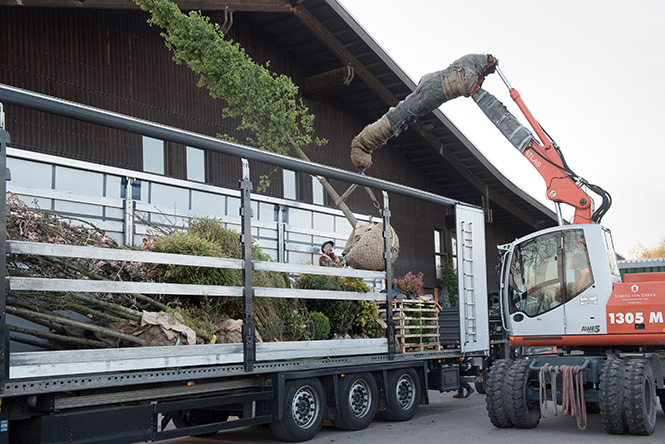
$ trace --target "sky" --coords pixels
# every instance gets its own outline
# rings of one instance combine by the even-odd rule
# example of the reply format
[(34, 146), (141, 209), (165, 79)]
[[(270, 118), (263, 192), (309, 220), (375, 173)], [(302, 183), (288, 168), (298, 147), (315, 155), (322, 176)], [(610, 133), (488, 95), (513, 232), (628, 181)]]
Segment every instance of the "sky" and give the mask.
[[(612, 195), (613, 203), (601, 224), (611, 230), (617, 252), (627, 258), (633, 258), (636, 247), (655, 248), (665, 237), (665, 141), (658, 136), (665, 125), (665, 86), (660, 82), (665, 73), (665, 0), (468, 0), (464, 2), (444, 0), (338, 0), (341, 4), (415, 83), (425, 74), (443, 69), (461, 56), (471, 53), (493, 54), (499, 61), (499, 67), (538, 121), (560, 147), (571, 169), (591, 183), (601, 186)], [(461, 97), (443, 104), (440, 109), (504, 176), (553, 210), (555, 205), (545, 197), (546, 184), (536, 170), (498, 131), (470, 98)], [(507, 88), (496, 73), (486, 78), (482, 87), (498, 98), (528, 128), (528, 123), (510, 97)], [(562, 208), (565, 219), (570, 219), (573, 213), (571, 209)]]

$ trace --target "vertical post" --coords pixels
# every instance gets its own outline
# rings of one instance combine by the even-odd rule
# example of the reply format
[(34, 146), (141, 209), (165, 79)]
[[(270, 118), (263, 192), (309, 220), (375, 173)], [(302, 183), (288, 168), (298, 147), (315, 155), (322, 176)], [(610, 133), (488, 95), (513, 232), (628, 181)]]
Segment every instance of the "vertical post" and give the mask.
[(242, 258), (244, 262), (243, 271), (243, 321), (242, 330), (244, 361), (244, 367), (247, 372), (252, 370), (256, 359), (255, 336), (255, 326), (253, 322), (253, 313), (252, 260), (252, 244), (251, 221), (252, 213), (250, 193), (252, 189), (252, 185), (249, 173), (249, 165), (247, 159), (242, 159), (243, 174), (240, 182), (241, 196), (240, 215), (242, 220), (241, 225)]
[[(0, 297), (0, 390), (4, 389), (5, 381), (9, 379), (10, 345), (9, 332), (6, 322), (6, 298), (9, 291), (9, 284), (6, 278), (6, 237), (7, 233), (6, 226), (6, 218), (9, 208), (6, 203), (6, 181), (10, 179), (9, 171), (6, 166), (6, 162), (7, 144), (10, 143), (10, 134), (5, 130), (4, 123), (4, 113), (2, 104), (0, 102), (0, 192), (2, 203), (0, 210), (0, 252), (0, 282), (3, 287), (2, 294)], [(9, 422), (9, 412), (10, 406), (9, 402), (5, 402), (3, 406), (0, 402), (0, 444), (5, 444), (9, 443), (9, 434), (8, 430)]]
[(285, 234), (284, 211), (284, 206), (280, 204), (277, 207), (277, 258), (278, 262), (287, 262), (285, 252)]
[(396, 347), (395, 340), (395, 329), (392, 306), (393, 302), (392, 285), (392, 260), (391, 256), (392, 236), (390, 224), (390, 214), (388, 196), (387, 192), (383, 191), (383, 210), (381, 211), (383, 218), (384, 257), (385, 261), (386, 283), (386, 322), (387, 326), (386, 331), (386, 335), (388, 343), (388, 355), (389, 359), (393, 359), (395, 354)]
[(134, 179), (128, 176), (125, 189), (125, 197), (124, 204), (125, 208), (124, 227), (124, 240), (125, 246), (134, 246), (134, 221), (135, 203), (133, 199), (133, 185)]

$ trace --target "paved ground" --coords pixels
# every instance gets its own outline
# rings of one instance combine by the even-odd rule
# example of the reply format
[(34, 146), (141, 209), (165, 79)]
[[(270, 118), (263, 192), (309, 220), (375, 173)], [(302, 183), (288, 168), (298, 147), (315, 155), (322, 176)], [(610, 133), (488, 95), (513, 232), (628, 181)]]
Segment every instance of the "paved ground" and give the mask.
[[(418, 413), (412, 420), (400, 423), (377, 420), (364, 430), (355, 432), (340, 431), (331, 426), (325, 426), (317, 436), (308, 443), (315, 444), (347, 443), (360, 444), (391, 443), (432, 444), (441, 444), (446, 442), (465, 443), (470, 442), (500, 444), (512, 444), (525, 443), (552, 442), (558, 444), (573, 443), (577, 444), (618, 443), (661, 444), (665, 443), (665, 413), (659, 409), (656, 430), (652, 436), (642, 437), (627, 435), (610, 435), (604, 432), (598, 414), (589, 415), (587, 428), (583, 431), (578, 429), (575, 419), (560, 414), (542, 419), (538, 427), (530, 430), (510, 429), (498, 429), (492, 426), (486, 414), (484, 396), (476, 394), (467, 399), (454, 399), (451, 392), (441, 394), (430, 392), (430, 405), (420, 406)], [(261, 444), (280, 443), (272, 435), (268, 427), (246, 428), (233, 431), (221, 432), (209, 438), (181, 438), (162, 442), (172, 444), (226, 443), (230, 444), (253, 443)]]

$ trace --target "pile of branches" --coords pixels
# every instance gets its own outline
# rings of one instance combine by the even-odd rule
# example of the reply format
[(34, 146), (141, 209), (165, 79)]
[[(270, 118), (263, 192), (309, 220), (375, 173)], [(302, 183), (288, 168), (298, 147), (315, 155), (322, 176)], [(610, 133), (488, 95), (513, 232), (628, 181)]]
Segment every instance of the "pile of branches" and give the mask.
[[(215, 298), (163, 295), (56, 292), (41, 291), (37, 292), (11, 291), (7, 298), (7, 313), (30, 322), (8, 322), (12, 340), (48, 349), (99, 348), (193, 343), (190, 336), (186, 342), (183, 334), (164, 337), (162, 329), (145, 322), (146, 313), (164, 318), (180, 332), (189, 331), (195, 333), (197, 343), (212, 343), (222, 336), (219, 327), (225, 320), (242, 317), (242, 301), (238, 298)], [(242, 276), (238, 270), (234, 270), (89, 259), (27, 255), (7, 255), (7, 269), (10, 276), (69, 279), (104, 280), (135, 282), (175, 282), (193, 284), (242, 285)], [(32, 209), (12, 194), (8, 193), (7, 237), (14, 240), (119, 249), (126, 248), (89, 222), (73, 218), (66, 218), (38, 208), (36, 200)], [(188, 232), (175, 231), (169, 234), (156, 234), (145, 240), (141, 250), (239, 259), (242, 251), (238, 233), (227, 229), (217, 219), (203, 218), (191, 220)], [(260, 298), (255, 304), (254, 317), (260, 336), (281, 339), (284, 332), (283, 315), (290, 307), (291, 301)], [(254, 281), (256, 286), (285, 287), (291, 285), (288, 277), (280, 273), (255, 272)], [(261, 260), (269, 260), (269, 256), (253, 245), (254, 255)]]

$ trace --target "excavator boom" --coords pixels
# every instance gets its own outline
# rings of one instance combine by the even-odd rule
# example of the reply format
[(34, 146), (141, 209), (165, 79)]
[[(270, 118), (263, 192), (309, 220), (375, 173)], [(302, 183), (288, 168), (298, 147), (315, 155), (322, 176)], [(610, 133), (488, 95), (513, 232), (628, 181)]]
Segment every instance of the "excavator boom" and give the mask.
[[(535, 135), (521, 125), (517, 119), (491, 94), (484, 90), (480, 89), (473, 95), (475, 101), (488, 117), (508, 139), (529, 161), (543, 178), (547, 187), (547, 195), (548, 199), (558, 204), (564, 203), (574, 207), (573, 224), (582, 224), (600, 221), (601, 214), (594, 218), (592, 200), (582, 186), (589, 185), (585, 180), (575, 174), (568, 168), (561, 152), (555, 143), (547, 134), (537, 121), (524, 102), (517, 90), (512, 87), (499, 67), (495, 66), (496, 71), (509, 89), (510, 96), (524, 115), (533, 130)], [(609, 199), (609, 195), (598, 187), (594, 187), (604, 199), (603, 214), (610, 205), (604, 201)]]

